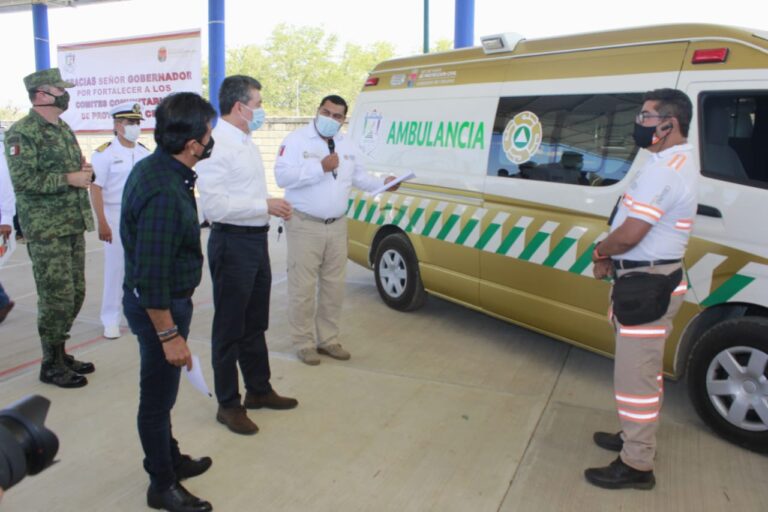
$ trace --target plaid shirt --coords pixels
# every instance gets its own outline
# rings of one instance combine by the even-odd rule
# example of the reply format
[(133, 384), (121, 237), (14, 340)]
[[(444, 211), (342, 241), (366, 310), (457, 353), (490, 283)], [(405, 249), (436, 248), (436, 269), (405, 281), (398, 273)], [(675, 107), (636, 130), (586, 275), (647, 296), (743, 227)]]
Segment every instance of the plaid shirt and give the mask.
[(137, 163), (126, 182), (122, 201), (120, 233), (125, 252), (125, 275), (124, 286), (135, 293), (141, 305), (148, 309), (169, 309), (172, 298), (188, 296), (201, 281), (203, 258), (200, 239), (200, 230), (193, 190), (197, 176), (195, 172), (159, 148), (153, 154)]

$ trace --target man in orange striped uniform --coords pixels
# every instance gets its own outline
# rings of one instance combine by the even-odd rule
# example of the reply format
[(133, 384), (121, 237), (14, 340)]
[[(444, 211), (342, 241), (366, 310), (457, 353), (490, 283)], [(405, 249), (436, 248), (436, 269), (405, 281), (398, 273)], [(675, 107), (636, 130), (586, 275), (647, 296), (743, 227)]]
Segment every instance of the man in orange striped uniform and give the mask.
[(693, 161), (693, 149), (686, 141), (692, 114), (692, 103), (683, 92), (673, 89), (659, 89), (646, 93), (641, 111), (636, 118), (634, 138), (637, 145), (650, 151), (648, 160), (634, 177), (616, 210), (608, 237), (595, 246), (593, 256), (595, 277), (599, 279), (614, 276), (610, 316), (616, 331), (616, 345), (614, 375), (614, 391), (618, 415), (622, 430), (615, 434), (600, 432), (594, 433), (594, 441), (602, 448), (620, 452), (619, 457), (607, 467), (586, 469), (585, 478), (594, 485), (612, 489), (627, 488), (650, 489), (655, 485), (653, 470), (656, 447), (656, 433), (662, 401), (662, 362), (665, 342), (672, 328), (672, 322), (682, 304), (688, 286), (680, 269), (696, 213), (698, 173)]

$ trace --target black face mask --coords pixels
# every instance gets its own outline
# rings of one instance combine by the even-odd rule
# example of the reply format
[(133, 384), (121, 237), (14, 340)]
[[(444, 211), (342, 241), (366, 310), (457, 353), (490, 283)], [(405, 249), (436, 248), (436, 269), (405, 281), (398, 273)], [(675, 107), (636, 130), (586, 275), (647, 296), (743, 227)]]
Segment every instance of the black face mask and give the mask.
[(654, 136), (656, 131), (657, 126), (648, 127), (635, 123), (634, 128), (633, 134), (633, 138), (637, 146), (641, 148), (646, 148), (650, 147), (653, 143)]
[(33, 105), (39, 107), (55, 107), (60, 109), (65, 112), (68, 108), (70, 97), (69, 93), (66, 90), (61, 96), (57, 96), (47, 91), (40, 90), (36, 91), (50, 96), (54, 98), (54, 103), (45, 105)]
[(211, 136), (208, 143), (203, 145), (202, 142), (197, 140), (203, 147), (203, 152), (199, 155), (194, 155), (198, 160), (202, 160), (206, 159), (210, 157), (214, 146), (214, 140)]

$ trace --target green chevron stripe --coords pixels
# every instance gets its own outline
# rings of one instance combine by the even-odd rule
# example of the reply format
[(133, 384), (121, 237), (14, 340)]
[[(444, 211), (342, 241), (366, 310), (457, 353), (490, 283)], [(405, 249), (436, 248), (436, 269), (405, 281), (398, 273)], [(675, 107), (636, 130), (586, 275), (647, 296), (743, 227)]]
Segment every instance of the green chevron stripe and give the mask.
[(498, 230), (499, 230), (500, 226), (499, 224), (490, 224), (483, 233), (478, 241), (475, 245), (475, 248), (482, 250), (487, 244)]
[(354, 214), (353, 218), (356, 220), (360, 220), (360, 215), (363, 210), (365, 206), (366, 202), (363, 198), (359, 202)]
[(461, 232), (455, 243), (461, 245), (463, 245), (466, 240), (470, 235), (479, 222), (477, 219), (470, 219), (467, 224)]
[(368, 212), (365, 218), (365, 223), (370, 223), (373, 217), (377, 210), (377, 204), (374, 200), (368, 210)]
[(433, 211), (422, 233), (423, 236), (429, 236), (434, 226), (441, 216), (442, 212), (437, 211)]
[(519, 258), (520, 260), (528, 261), (533, 255), (536, 251), (547, 239), (550, 235), (549, 233), (539, 232), (534, 235), (534, 236), (530, 243), (526, 246)]
[(417, 208), (412, 217), (410, 222), (408, 224), (405, 229), (406, 232), (409, 233), (412, 231), (415, 225), (421, 217), (424, 212), (424, 208)]
[(544, 266), (550, 267), (554, 267), (557, 263), (568, 250), (576, 243), (576, 239), (564, 237), (545, 260), (543, 263)]
[(440, 232), (438, 233), (437, 238), (439, 240), (444, 241), (445, 238), (459, 219), (460, 218), (457, 214), (452, 214), (447, 221)]
[(515, 225), (505, 238), (500, 246), (495, 253), (499, 254), (506, 254), (506, 253), (524, 231), (524, 228)]
[(569, 272), (579, 274), (583, 273), (592, 261), (592, 255), (596, 244), (592, 242), (587, 249), (568, 270)]
[(392, 222), (392, 224), (396, 225), (400, 222), (403, 217), (407, 212), (408, 208), (405, 205), (401, 205), (395, 217)]
[(705, 299), (701, 302), (701, 306), (706, 307), (727, 302), (735, 295), (755, 280), (753, 277), (736, 274), (726, 281)]
[(347, 209), (345, 213), (345, 215), (349, 213), (349, 211), (351, 208), (354, 202), (354, 199), (352, 198), (351, 197), (348, 201), (348, 205)]

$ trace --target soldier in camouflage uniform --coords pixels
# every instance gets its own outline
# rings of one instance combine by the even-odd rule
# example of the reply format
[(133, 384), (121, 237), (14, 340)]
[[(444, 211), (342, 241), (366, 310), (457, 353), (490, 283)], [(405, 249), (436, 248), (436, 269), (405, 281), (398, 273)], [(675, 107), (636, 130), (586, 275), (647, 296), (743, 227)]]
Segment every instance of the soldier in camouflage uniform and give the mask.
[(32, 105), (28, 115), (14, 124), (6, 134), (5, 151), (16, 196), (19, 220), (28, 241), (27, 248), (32, 262), (38, 297), (38, 331), (42, 342), (43, 356), (40, 374), (40, 381), (68, 388), (85, 386), (88, 380), (83, 375), (94, 371), (94, 365), (76, 360), (65, 352), (65, 341), (84, 300), (85, 292), (84, 268), (85, 254), (84, 231), (94, 229), (88, 191), (93, 175), (92, 167), (84, 159), (74, 133), (59, 117), (68, 108), (69, 96), (65, 89), (75, 85), (63, 80), (57, 67), (29, 74), (24, 80)]

